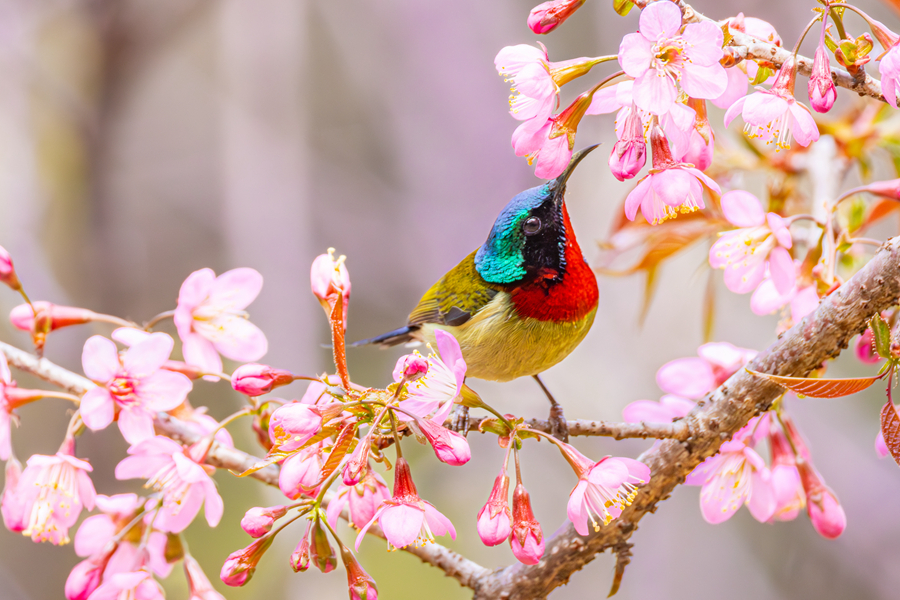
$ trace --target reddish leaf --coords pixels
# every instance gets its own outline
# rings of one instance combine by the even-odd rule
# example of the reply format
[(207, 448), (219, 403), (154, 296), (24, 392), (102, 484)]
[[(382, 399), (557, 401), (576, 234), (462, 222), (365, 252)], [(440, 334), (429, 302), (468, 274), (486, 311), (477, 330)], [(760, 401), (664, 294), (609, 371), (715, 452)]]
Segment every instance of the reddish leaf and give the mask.
[(356, 423), (348, 423), (341, 431), (337, 437), (331, 452), (322, 469), (320, 480), (316, 483), (314, 487), (321, 485), (335, 470), (349, 450), (351, 442), (354, 438), (356, 430)]
[(896, 462), (900, 465), (900, 415), (898, 415), (896, 408), (889, 399), (881, 411), (881, 429), (885, 444)]
[(332, 343), (334, 360), (337, 372), (341, 380), (343, 388), (349, 393), (351, 389), (350, 380), (346, 360), (343, 314), (343, 300), (342, 293), (338, 292), (333, 300), (330, 295), (328, 301), (333, 303), (330, 318), (332, 333)]
[(895, 211), (900, 209), (900, 205), (897, 201), (885, 199), (880, 199), (877, 203), (872, 206), (858, 230), (862, 230)]
[(747, 369), (750, 373), (767, 379), (800, 395), (816, 398), (835, 398), (850, 395), (866, 389), (884, 375), (879, 375), (870, 377), (858, 378), (835, 379), (813, 378), (785, 377), (762, 373)]

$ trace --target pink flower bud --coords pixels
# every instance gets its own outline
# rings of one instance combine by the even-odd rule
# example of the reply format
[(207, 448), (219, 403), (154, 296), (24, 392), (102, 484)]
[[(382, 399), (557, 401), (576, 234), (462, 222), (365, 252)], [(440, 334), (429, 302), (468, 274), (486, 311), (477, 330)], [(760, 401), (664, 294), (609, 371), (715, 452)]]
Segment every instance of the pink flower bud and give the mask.
[(408, 383), (419, 379), (427, 374), (429, 366), (427, 360), (416, 352), (411, 354), (400, 357), (397, 362), (393, 373), (394, 380), (401, 383)]
[(614, 176), (620, 181), (633, 178), (643, 167), (646, 161), (646, 145), (639, 111), (632, 105), (622, 126), (621, 136), (614, 146), (609, 159), (609, 166)]
[(511, 514), (508, 504), (508, 492), (509, 478), (502, 472), (496, 479), (488, 501), (478, 514), (477, 529), (479, 536), (484, 544), (488, 546), (495, 546), (507, 540), (511, 532)]
[(351, 291), (351, 283), (343, 255), (335, 260), (333, 248), (329, 248), (327, 253), (318, 256), (314, 261), (311, 268), (311, 286), (313, 294), (318, 298), (326, 313), (330, 317), (333, 304), (337, 300), (338, 293), (342, 295), (343, 316), (346, 329), (347, 312), (349, 299)]
[(471, 451), (465, 438), (458, 433), (449, 430), (427, 418), (418, 422), (424, 435), (432, 446), (437, 457), (441, 461), (452, 466), (459, 466), (468, 462), (471, 458)]
[(368, 467), (369, 444), (360, 441), (350, 456), (342, 472), (342, 480), (345, 485), (349, 486), (353, 486), (359, 483), (366, 474)]
[(228, 585), (236, 587), (245, 585), (251, 579), (260, 559), (271, 545), (275, 535), (268, 535), (257, 540), (247, 547), (230, 554), (223, 565), (220, 574), (221, 580)]
[(544, 552), (544, 544), (541, 527), (535, 518), (531, 509), (529, 495), (520, 481), (519, 481), (513, 493), (513, 523), (511, 535), (509, 539), (513, 554), (523, 564), (533, 565), (539, 562)]
[(47, 329), (46, 333), (67, 326), (87, 323), (93, 320), (95, 313), (89, 310), (75, 307), (61, 306), (44, 301), (33, 302), (34, 311), (29, 304), (22, 304), (13, 308), (10, 314), (10, 321), (17, 329), (30, 332), (35, 330), (35, 317), (34, 310), (37, 311), (37, 320), (39, 324), (46, 322)]
[(579, 8), (584, 4), (585, 0), (552, 0), (543, 3), (532, 9), (527, 20), (528, 27), (536, 34), (546, 34), (553, 30), (567, 19)]
[(317, 409), (308, 405), (296, 402), (292, 402), (278, 408), (272, 415), (269, 421), (269, 436), (274, 445), (278, 446), (280, 450), (289, 452), (300, 448), (322, 429), (322, 417)]
[(253, 507), (246, 512), (240, 523), (242, 528), (251, 536), (255, 538), (259, 538), (270, 531), (275, 521), (285, 515), (287, 511), (286, 506), (276, 506), (267, 508), (259, 507)]
[(820, 475), (807, 460), (798, 460), (797, 465), (801, 480), (807, 499), (807, 512), (814, 528), (819, 534), (828, 539), (834, 539), (840, 536), (846, 527), (846, 516), (836, 496), (824, 483)]
[(377, 600), (377, 589), (375, 580), (365, 571), (353, 555), (351, 551), (345, 547), (341, 547), (341, 557), (346, 569), (351, 600)]
[(232, 375), (232, 387), (237, 391), (251, 397), (259, 396), (270, 392), (275, 388), (292, 383), (294, 379), (293, 373), (285, 370), (275, 369), (266, 365), (251, 363), (237, 368)]
[(815, 53), (813, 65), (808, 84), (808, 92), (812, 108), (820, 113), (826, 113), (833, 107), (837, 96), (836, 89), (832, 79), (828, 52), (825, 45), (825, 31), (827, 24), (827, 20), (823, 18), (823, 25), (819, 44)]
[(11, 257), (7, 251), (0, 245), (0, 282), (4, 283), (12, 289), (16, 291), (21, 290), (21, 285), (16, 274)]
[(321, 520), (316, 519), (313, 525), (310, 541), (310, 552), (309, 550), (310, 561), (323, 573), (328, 573), (336, 568), (337, 557), (332, 547), (329, 542), (325, 529), (322, 525)]
[(900, 200), (900, 179), (893, 179), (895, 180), (880, 181), (871, 183), (858, 189), (858, 191), (865, 191), (894, 200)]
[(302, 537), (290, 558), (290, 565), (294, 572), (304, 572), (309, 569), (310, 561), (310, 551), (309, 534), (312, 523), (310, 522), (307, 528), (306, 534)]
[(190, 600), (225, 600), (224, 597), (215, 590), (199, 563), (191, 555), (187, 554), (184, 557), (184, 567), (186, 578), (188, 582), (190, 594)]

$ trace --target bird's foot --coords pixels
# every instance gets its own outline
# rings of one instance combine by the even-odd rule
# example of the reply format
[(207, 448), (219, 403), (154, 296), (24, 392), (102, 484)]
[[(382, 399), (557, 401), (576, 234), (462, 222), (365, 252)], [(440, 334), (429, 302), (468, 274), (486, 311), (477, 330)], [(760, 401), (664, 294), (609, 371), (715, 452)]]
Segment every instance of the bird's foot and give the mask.
[(464, 436), (467, 436), (469, 425), (469, 409), (466, 405), (453, 405), (450, 415), (450, 420), (449, 429), (458, 433)]
[(567, 421), (564, 414), (562, 406), (558, 403), (554, 403), (551, 407), (549, 418), (550, 433), (559, 440), (568, 443), (568, 430)]

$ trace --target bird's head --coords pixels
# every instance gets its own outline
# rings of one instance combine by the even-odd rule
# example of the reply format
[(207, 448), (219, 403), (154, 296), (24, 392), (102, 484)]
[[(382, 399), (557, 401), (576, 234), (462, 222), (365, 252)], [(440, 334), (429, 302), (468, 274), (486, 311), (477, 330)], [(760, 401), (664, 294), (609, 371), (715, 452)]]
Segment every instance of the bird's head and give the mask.
[(476, 253), (475, 262), (476, 269), (485, 281), (498, 284), (513, 284), (542, 269), (560, 276), (565, 272), (566, 229), (563, 208), (567, 180), (580, 161), (597, 146), (594, 145), (577, 152), (561, 175), (540, 186), (523, 191), (514, 197), (504, 208), (495, 221), (487, 240)]

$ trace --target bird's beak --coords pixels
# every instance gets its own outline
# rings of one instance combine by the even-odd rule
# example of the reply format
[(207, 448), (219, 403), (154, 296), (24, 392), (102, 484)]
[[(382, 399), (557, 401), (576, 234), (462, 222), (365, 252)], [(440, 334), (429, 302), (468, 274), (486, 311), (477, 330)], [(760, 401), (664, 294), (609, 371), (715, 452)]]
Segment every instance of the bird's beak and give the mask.
[(600, 145), (596, 144), (585, 148), (575, 153), (564, 171), (554, 180), (550, 182), (550, 190), (553, 192), (555, 200), (562, 202), (564, 195), (567, 180), (570, 176), (578, 164), (592, 151)]

